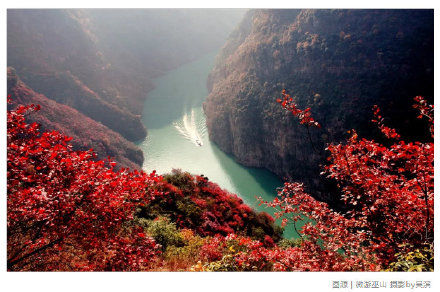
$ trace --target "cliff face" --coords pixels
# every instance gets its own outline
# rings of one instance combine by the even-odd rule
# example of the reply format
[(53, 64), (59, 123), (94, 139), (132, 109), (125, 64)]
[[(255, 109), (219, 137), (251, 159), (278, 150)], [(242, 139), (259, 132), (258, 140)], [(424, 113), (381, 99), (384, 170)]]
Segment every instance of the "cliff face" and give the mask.
[(377, 134), (371, 122), (373, 105), (377, 104), (382, 107), (385, 116), (391, 118), (390, 125), (396, 126), (405, 137), (422, 139), (426, 133), (420, 132), (421, 124), (413, 119), (417, 114), (411, 111), (412, 98), (418, 94), (433, 98), (433, 11), (417, 10), (254, 10), (248, 12), (239, 27), (233, 32), (217, 58), (216, 64), (208, 79), (209, 96), (204, 105), (210, 137), (221, 149), (235, 156), (238, 162), (249, 166), (264, 167), (283, 177), (303, 181), (312, 186), (321, 186), (318, 165), (326, 155), (323, 151), (314, 151), (305, 128), (299, 125), (296, 119), (284, 111), (275, 101), (284, 89), (295, 98), (301, 108), (311, 107), (313, 115), (323, 126), (322, 130), (311, 130), (311, 138), (316, 149), (323, 149), (325, 143), (341, 141), (346, 131), (353, 128), (363, 135), (374, 138)]
[[(242, 15), (243, 10), (171, 10), (167, 9), (113, 10), (55, 10), (23, 10), (9, 9), (7, 20), (7, 58), (8, 66), (14, 67), (18, 75), (30, 88), (52, 100), (74, 109), (105, 127), (104, 133), (117, 132), (129, 141), (136, 141), (145, 137), (147, 133), (140, 118), (147, 93), (154, 88), (152, 78), (159, 76), (167, 71), (221, 46), (232, 28)], [(114, 143), (110, 137), (105, 137), (109, 144)], [(110, 150), (102, 155), (112, 154)]]
[(40, 124), (42, 130), (55, 130), (73, 138), (72, 143), (75, 150), (87, 150), (91, 148), (97, 153), (98, 159), (103, 160), (110, 156), (117, 162), (120, 167), (128, 167), (132, 169), (139, 169), (143, 162), (143, 156), (142, 151), (133, 144), (125, 139), (119, 134), (70, 107), (59, 103), (46, 97), (45, 95), (37, 93), (26, 85), (17, 75), (14, 69), (9, 66), (7, 75), (8, 89), (12, 103), (7, 106), (13, 108), (19, 104), (37, 104), (41, 105), (41, 110), (30, 115), (26, 118), (31, 122), (36, 122)]

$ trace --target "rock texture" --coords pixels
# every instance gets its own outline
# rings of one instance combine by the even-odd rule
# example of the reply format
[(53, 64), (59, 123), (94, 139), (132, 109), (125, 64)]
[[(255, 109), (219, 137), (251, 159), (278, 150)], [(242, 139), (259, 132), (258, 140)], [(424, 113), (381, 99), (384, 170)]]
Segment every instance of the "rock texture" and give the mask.
[[(415, 120), (416, 113), (411, 111), (412, 98), (419, 94), (433, 99), (433, 10), (252, 10), (247, 13), (238, 28), (234, 31), (218, 56), (215, 67), (211, 73), (208, 82), (210, 93), (204, 105), (210, 138), (223, 150), (233, 155), (237, 161), (247, 166), (264, 167), (284, 178), (305, 181), (308, 186), (319, 189), (323, 184), (319, 174), (320, 166), (326, 155), (323, 150), (325, 143), (343, 141), (347, 130), (354, 128), (362, 135), (374, 138), (378, 134), (371, 122), (373, 104), (381, 105), (385, 116), (390, 117), (390, 125), (395, 126), (409, 139), (414, 138), (423, 139), (420, 122)], [(311, 107), (313, 115), (324, 127), (320, 130), (311, 130), (311, 142), (305, 127), (299, 125), (296, 119), (282, 110), (275, 100), (280, 97), (283, 89), (293, 96), (301, 108)], [(323, 199), (326, 194), (317, 192)]]

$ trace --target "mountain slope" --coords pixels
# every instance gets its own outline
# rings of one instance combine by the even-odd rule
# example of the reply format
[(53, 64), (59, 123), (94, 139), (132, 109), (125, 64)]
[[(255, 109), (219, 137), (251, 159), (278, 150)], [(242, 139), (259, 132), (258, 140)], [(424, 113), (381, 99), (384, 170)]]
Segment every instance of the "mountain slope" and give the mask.
[[(248, 12), (240, 25), (232, 34), (220, 53), (208, 82), (210, 94), (204, 105), (210, 137), (223, 150), (234, 155), (237, 161), (248, 166), (264, 167), (283, 177), (305, 181), (310, 186), (321, 186), (319, 164), (326, 155), (323, 150), (325, 142), (340, 141), (349, 129), (358, 129), (363, 136), (375, 137), (378, 133), (371, 130), (372, 107), (375, 103), (382, 107), (385, 116), (392, 118), (393, 122), (405, 137), (422, 139), (427, 134), (416, 131), (420, 122), (413, 120), (408, 113), (414, 96), (421, 95), (433, 98), (433, 12), (426, 10), (253, 10)], [(301, 108), (310, 107), (314, 117), (323, 125), (323, 130), (311, 130), (312, 146), (306, 129), (298, 124), (297, 120), (282, 110), (275, 100), (280, 97), (283, 89), (293, 96)]]
[(73, 138), (72, 144), (76, 150), (87, 150), (93, 148), (98, 155), (97, 159), (105, 159), (110, 156), (122, 167), (128, 167), (134, 169), (138, 169), (142, 165), (143, 159), (142, 151), (137, 148), (134, 144), (126, 140), (119, 134), (111, 130), (100, 123), (95, 121), (72, 108), (52, 100), (41, 94), (35, 92), (19, 79), (13, 68), (8, 67), (8, 92), (10, 93), (13, 107), (18, 104), (37, 104), (41, 105), (42, 109), (28, 117), (32, 122), (38, 122), (41, 126), (43, 130), (55, 130)]
[(96, 37), (88, 30), (87, 19), (79, 10), (9, 10), (8, 15), (8, 66), (13, 66), (24, 82), (37, 91), (58, 102), (65, 104), (102, 123), (111, 129), (122, 134), (126, 138), (133, 141), (145, 137), (146, 131), (138, 116), (126, 109), (126, 99), (121, 92), (119, 84), (131, 82), (129, 77), (109, 67), (110, 62), (101, 52), (96, 44)]

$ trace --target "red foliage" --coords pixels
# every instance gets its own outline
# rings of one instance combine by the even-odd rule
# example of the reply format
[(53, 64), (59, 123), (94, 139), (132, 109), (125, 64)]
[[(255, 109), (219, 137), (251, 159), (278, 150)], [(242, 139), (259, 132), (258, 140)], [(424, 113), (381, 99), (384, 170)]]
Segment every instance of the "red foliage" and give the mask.
[[(385, 126), (378, 107), (374, 107), (375, 121), (386, 137), (393, 139), (393, 144), (387, 147), (372, 140), (360, 139), (354, 130), (346, 144), (332, 144), (328, 146), (330, 164), (325, 169), (324, 173), (336, 181), (343, 194), (343, 199), (349, 210), (344, 215), (329, 209), (327, 204), (317, 201), (305, 192), (301, 184), (287, 182), (274, 201), (266, 204), (279, 210), (275, 217), (282, 217), (284, 224), (290, 223), (294, 224), (301, 219), (308, 218), (310, 222), (306, 224), (298, 231), (302, 239), (301, 248), (292, 249), (286, 257), (302, 258), (299, 269), (314, 269), (310, 262), (318, 263), (317, 270), (368, 270), (384, 267), (394, 260), (394, 256), (406, 242), (415, 247), (433, 241), (434, 183), (434, 143), (404, 142), (394, 129)], [(416, 106), (429, 121), (433, 126), (433, 107), (428, 105), (421, 97), (416, 97)]]
[[(142, 151), (133, 144), (125, 139), (119, 134), (100, 123), (96, 121), (68, 106), (50, 99), (45, 96), (34, 91), (18, 79), (15, 85), (8, 89), (12, 99), (10, 107), (15, 107), (19, 104), (37, 104), (41, 105), (41, 110), (27, 117), (29, 122), (37, 122), (42, 130), (55, 130), (68, 136), (73, 138), (71, 142), (74, 150), (86, 150), (93, 148), (99, 160), (104, 160), (110, 155), (114, 161), (118, 162), (118, 166), (127, 167), (134, 169), (139, 169), (142, 164), (143, 158)], [(12, 76), (8, 67), (8, 80)]]
[(275, 234), (273, 227), (274, 219), (266, 213), (257, 213), (244, 203), (243, 200), (236, 195), (228, 192), (206, 178), (202, 176), (193, 176), (188, 173), (175, 170), (173, 175), (165, 176), (170, 182), (165, 181), (158, 183), (157, 188), (164, 194), (154, 198), (149, 205), (144, 207), (139, 216), (144, 217), (154, 216), (154, 212), (159, 209), (161, 213), (169, 214), (171, 221), (175, 222), (178, 228), (186, 228), (191, 229), (201, 236), (214, 236), (218, 234), (225, 236), (231, 233), (243, 233), (251, 236), (254, 228), (260, 228), (276, 239), (279, 239), (280, 234)]
[(209, 262), (216, 261), (222, 259), (223, 255), (223, 250), (226, 246), (226, 244), (225, 237), (217, 234), (217, 235), (212, 238), (205, 243), (201, 248), (200, 250), (200, 254), (202, 258)]
[(434, 105), (430, 105), (424, 98), (420, 96), (416, 96), (414, 99), (415, 103), (413, 107), (419, 110), (419, 114), (418, 118), (421, 119), (424, 117), (428, 119), (428, 121), (430, 124), (430, 128), (431, 136), (434, 137)]
[(317, 244), (310, 244), (310, 242), (303, 241), (301, 246), (282, 248), (276, 245), (270, 246), (265, 245), (260, 241), (230, 233), (227, 237), (217, 236), (212, 238), (205, 243), (201, 249), (200, 255), (205, 259), (209, 261), (218, 261), (222, 259), (222, 255), (229, 254), (233, 260), (233, 270), (246, 271), (355, 271), (363, 269), (368, 270), (376, 269), (376, 267), (363, 260), (353, 257), (346, 257), (337, 251), (324, 250)]
[[(337, 182), (348, 211), (343, 214), (330, 209), (327, 204), (316, 200), (304, 191), (303, 184), (287, 183), (272, 202), (261, 202), (278, 209), (275, 216), (282, 219), (284, 224), (293, 224), (301, 239), (300, 243), (288, 248), (282, 248), (275, 243), (279, 236), (273, 226), (273, 218), (265, 213), (257, 214), (238, 197), (227, 192), (204, 177), (178, 172), (163, 178), (153, 173), (114, 171), (115, 162), (93, 161), (95, 154), (91, 151), (73, 151), (69, 143), (71, 139), (55, 131), (41, 133), (37, 124), (26, 124), (25, 117), (26, 112), (39, 110), (39, 106), (19, 106), (15, 111), (8, 111), (8, 186), (8, 270), (142, 270), (148, 268), (159, 253), (158, 246), (140, 227), (130, 227), (123, 224), (132, 219), (136, 207), (143, 206), (149, 215), (168, 214), (179, 228), (189, 228), (203, 236), (211, 236), (200, 249), (200, 258), (208, 262), (232, 259), (236, 270), (315, 271), (346, 271), (377, 270), (385, 267), (393, 260), (395, 254), (408, 246), (416, 247), (433, 241), (434, 185), (433, 171), (434, 143), (404, 142), (395, 130), (386, 126), (378, 108), (374, 108), (375, 122), (386, 137), (393, 139), (387, 147), (372, 140), (360, 139), (354, 130), (345, 144), (332, 144), (328, 146), (330, 164), (322, 172)], [(417, 96), (415, 106), (433, 127), (433, 107)], [(316, 124), (309, 114), (303, 115), (299, 109), (300, 121), (308, 127)], [(254, 236), (253, 231), (260, 228), (265, 231), (259, 241), (244, 236)], [(299, 220), (308, 222), (299, 230), (295, 224)], [(285, 106), (293, 101), (288, 99)]]
[(434, 188), (434, 143), (406, 142), (402, 140), (395, 130), (385, 127), (379, 119), (379, 127), (386, 136), (396, 140), (391, 146), (386, 147), (372, 140), (359, 139), (355, 131), (345, 145), (329, 145), (331, 164), (326, 169), (328, 176), (336, 180), (343, 192), (343, 200), (352, 207), (346, 216), (357, 220), (358, 228), (368, 233), (371, 250), (378, 256), (380, 263), (386, 264), (393, 259), (399, 245), (406, 243), (416, 246), (433, 240)]
[(386, 126), (384, 122), (384, 118), (380, 115), (380, 108), (376, 105), (374, 105), (373, 108), (374, 119), (372, 119), (372, 122), (377, 124), (381, 132), (389, 139), (399, 139), (401, 136), (397, 133), (395, 129)]
[[(275, 215), (278, 218), (283, 218), (283, 224), (292, 223), (302, 239), (301, 247), (286, 250), (286, 259), (293, 259), (289, 265), (284, 264), (284, 268), (298, 270), (332, 271), (345, 270), (368, 270), (372, 268), (370, 265), (370, 257), (364, 248), (362, 244), (366, 239), (366, 233), (361, 230), (357, 230), (357, 221), (354, 219), (349, 219), (340, 214), (329, 209), (326, 203), (320, 202), (316, 200), (304, 191), (302, 184), (296, 183), (285, 183), (284, 188), (278, 193), (279, 197), (275, 198), (272, 202), (265, 202), (269, 206), (278, 209)], [(305, 220), (310, 221), (304, 225), (300, 231), (296, 228), (296, 221)], [(302, 259), (295, 263), (294, 259)]]
[[(106, 167), (104, 161), (93, 161), (94, 153), (90, 151), (73, 151), (68, 143), (72, 139), (55, 131), (40, 133), (38, 124), (26, 124), (25, 119), (26, 112), (39, 110), (39, 106), (19, 106), (15, 111), (8, 111), (8, 130), (7, 137), (8, 149), (7, 158), (8, 168), (7, 172), (8, 250), (8, 270), (138, 270), (145, 266), (156, 252), (155, 244), (151, 239), (141, 235), (139, 231), (122, 228), (124, 222), (132, 218), (136, 205), (147, 202), (160, 193), (151, 188), (162, 179), (154, 174), (149, 175), (143, 172), (113, 171), (114, 162), (109, 161), (113, 168)], [(60, 258), (71, 258), (68, 262)]]
[(321, 126), (311, 115), (310, 108), (306, 108), (305, 110), (300, 110), (294, 102), (292, 97), (283, 90), (282, 93), (282, 99), (277, 99), (277, 102), (281, 104), (283, 108), (289, 111), (300, 120), (300, 124), (302, 124), (308, 126), (320, 128)]

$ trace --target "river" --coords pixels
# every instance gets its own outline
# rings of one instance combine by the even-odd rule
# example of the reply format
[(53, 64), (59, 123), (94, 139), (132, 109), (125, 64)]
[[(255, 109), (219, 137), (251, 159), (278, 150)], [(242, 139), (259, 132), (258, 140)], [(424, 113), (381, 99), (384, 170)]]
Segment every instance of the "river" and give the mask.
[[(186, 64), (154, 80), (156, 86), (154, 90), (150, 92), (144, 104), (142, 121), (148, 130), (148, 136), (136, 144), (142, 149), (145, 158), (143, 166), (144, 170), (150, 172), (155, 169), (159, 174), (168, 173), (173, 169), (180, 169), (195, 174), (202, 174), (225, 189), (240, 196), (248, 205), (259, 211), (265, 211), (273, 215), (273, 210), (264, 206), (259, 206), (255, 196), (261, 196), (264, 200), (271, 201), (276, 195), (276, 189), (282, 185), (282, 181), (268, 170), (245, 167), (235, 162), (233, 158), (223, 152), (213, 143), (209, 140), (205, 122), (205, 116), (202, 109), (202, 104), (208, 93), (206, 85), (207, 77), (213, 66), (217, 52), (213, 52), (205, 55), (195, 61)], [(292, 228), (287, 228), (284, 233), (284, 237), (297, 237)]]

